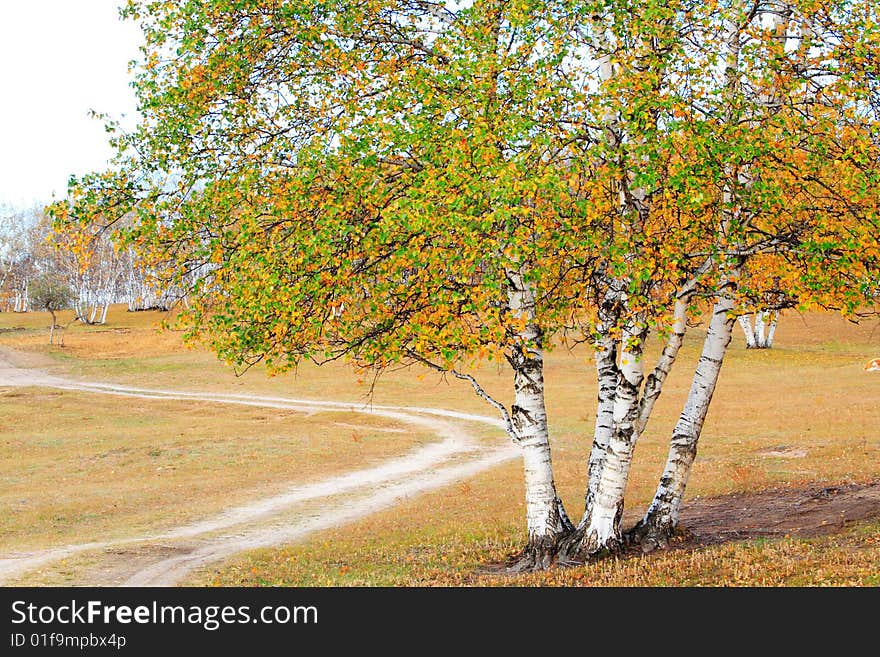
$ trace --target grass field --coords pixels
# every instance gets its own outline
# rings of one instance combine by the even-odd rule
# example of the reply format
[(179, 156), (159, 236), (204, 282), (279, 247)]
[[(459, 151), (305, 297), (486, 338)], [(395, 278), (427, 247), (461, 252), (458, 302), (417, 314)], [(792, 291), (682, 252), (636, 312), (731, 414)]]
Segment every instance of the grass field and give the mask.
[[(337, 412), (307, 414), (288, 410), (225, 405), (207, 402), (124, 398), (34, 387), (30, 388), (0, 388), (0, 483), (0, 506), (8, 511), (0, 515), (0, 544), (6, 549), (29, 549), (61, 544), (121, 538), (186, 523), (256, 497), (272, 494), (283, 484), (309, 481), (388, 459), (436, 437), (384, 418)], [(45, 346), (44, 316), (0, 314), (0, 329), (21, 328), (0, 332), (0, 345), (26, 350), (22, 363), (60, 373), (87, 374), (97, 380), (121, 379), (132, 385), (159, 384), (169, 359), (179, 358), (175, 383), (182, 388), (205, 388), (213, 376), (235, 383), (229, 372), (215, 365), (201, 354), (181, 349), (177, 334), (158, 335), (152, 326), (157, 313), (131, 314), (122, 312), (113, 316), (134, 323), (124, 328), (109, 326), (70, 330), (65, 349)], [(155, 340), (157, 357), (134, 357), (151, 340)]]
[[(2, 392), (2, 504), (13, 511), (1, 523), (3, 545), (20, 547), (130, 533), (166, 522), (197, 517), (286, 481), (315, 477), (397, 453), (428, 437), (381, 432), (387, 423), (363, 429), (357, 442), (338, 417), (284, 415), (265, 409), (218, 409), (209, 404), (152, 401), (134, 408), (130, 401), (32, 389)], [(513, 461), (467, 481), (407, 500), (395, 508), (320, 534), (302, 545), (250, 552), (194, 575), (189, 583), (235, 585), (453, 585), (865, 584), (880, 585), (880, 520), (867, 521), (829, 536), (746, 541), (515, 577), (485, 573), (482, 567), (515, 551), (525, 538), (521, 465)], [(830, 314), (788, 315), (782, 319), (773, 351), (746, 351), (741, 334), (736, 335), (708, 418), (687, 499), (772, 487), (880, 481), (880, 374), (864, 373), (863, 363), (880, 355), (880, 323), (873, 321), (854, 326)], [(140, 386), (213, 391), (242, 391), (321, 399), (365, 400), (367, 385), (343, 365), (302, 367), (297, 373), (270, 378), (256, 368), (239, 379), (204, 350), (184, 348), (177, 333), (155, 331), (158, 313), (127, 313), (115, 307), (105, 327), (70, 326), (63, 348), (46, 345), (48, 316), (0, 314), (0, 344), (27, 353), (31, 363), (59, 374)], [(594, 417), (596, 388), (587, 352), (557, 349), (548, 356), (546, 378), (554, 462), (560, 489), (571, 513), (579, 514), (588, 439)], [(690, 384), (688, 369), (698, 356), (702, 331), (694, 328), (638, 448), (627, 496), (628, 522), (644, 511), (663, 466), (668, 438)], [(413, 369), (386, 373), (375, 388), (375, 403), (431, 406), (490, 414), (465, 384)], [(509, 401), (505, 372), (490, 364), (479, 373), (485, 388)], [(364, 425), (362, 416), (344, 423)]]

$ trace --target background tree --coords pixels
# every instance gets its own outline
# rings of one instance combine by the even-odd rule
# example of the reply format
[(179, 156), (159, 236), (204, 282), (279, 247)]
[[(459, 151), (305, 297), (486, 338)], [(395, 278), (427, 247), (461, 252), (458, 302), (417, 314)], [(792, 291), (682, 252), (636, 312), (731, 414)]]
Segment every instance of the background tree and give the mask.
[(31, 281), (29, 288), (29, 295), (31, 307), (36, 310), (49, 312), (51, 316), (51, 324), (49, 334), (49, 344), (53, 344), (55, 329), (59, 327), (57, 321), (57, 312), (69, 308), (73, 299), (73, 293), (66, 283), (56, 275), (50, 274), (41, 274)]
[(38, 261), (45, 257), (46, 251), (44, 225), (40, 225), (42, 210), (38, 208), (22, 209), (7, 207), (0, 210), (0, 297), (5, 308), (14, 312), (25, 312), (29, 309), (28, 294), (29, 281), (38, 271)]
[(176, 299), (175, 290), (155, 278), (131, 248), (119, 248), (112, 231), (97, 230), (95, 225), (75, 230), (71, 227), (64, 233), (56, 232), (41, 206), (28, 209), (0, 208), (0, 308), (17, 312), (26, 312), (31, 309), (29, 290), (30, 282), (42, 273), (49, 273), (64, 280), (73, 293), (72, 304), (78, 321), (88, 324), (104, 324), (111, 303), (127, 303), (130, 310), (161, 309), (167, 310)]

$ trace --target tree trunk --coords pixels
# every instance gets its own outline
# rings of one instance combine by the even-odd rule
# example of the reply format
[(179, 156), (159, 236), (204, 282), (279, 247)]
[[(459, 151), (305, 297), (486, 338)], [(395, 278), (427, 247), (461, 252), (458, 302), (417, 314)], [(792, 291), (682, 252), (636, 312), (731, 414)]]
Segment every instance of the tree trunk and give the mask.
[(622, 534), (620, 525), (624, 504), (624, 496), (635, 445), (639, 436), (639, 395), (643, 377), (642, 355), (647, 328), (633, 323), (623, 332), (618, 380), (614, 396), (613, 411), (613, 428), (594, 496), (579, 525), (574, 543), (564, 549), (564, 558), (578, 560), (586, 559), (604, 550), (615, 552), (622, 546)]
[(599, 482), (607, 451), (613, 432), (613, 418), (615, 394), (619, 381), (619, 373), (617, 361), (618, 352), (617, 343), (611, 332), (619, 320), (621, 304), (625, 302), (625, 291), (626, 285), (624, 281), (604, 277), (603, 283), (607, 286), (607, 291), (598, 309), (598, 322), (596, 328), (599, 338), (595, 343), (596, 351), (594, 355), (597, 373), (598, 391), (596, 418), (593, 441), (589, 456), (587, 476), (587, 489), (585, 495), (585, 509), (591, 508)]
[(776, 310), (763, 310), (755, 313), (755, 323), (753, 328), (748, 315), (742, 315), (738, 319), (746, 338), (748, 349), (772, 349), (779, 314)]
[(773, 346), (775, 335), (779, 317), (779, 311), (772, 311), (771, 318), (767, 332), (766, 343), (766, 348), (770, 350)]
[(646, 551), (665, 545), (677, 525), (680, 506), (697, 450), (697, 445), (713, 394), (716, 388), (724, 356), (731, 339), (734, 320), (734, 302), (725, 285), (713, 308), (713, 312), (704, 342), (702, 354), (697, 366), (683, 411), (674, 429), (665, 469), (652, 502), (644, 518), (632, 531), (631, 538), (640, 543)]
[(590, 453), (588, 467), (588, 483), (585, 498), (585, 509), (591, 508), (595, 498), (606, 456), (613, 432), (613, 418), (615, 393), (618, 386), (617, 347), (615, 340), (605, 335), (599, 342), (595, 357), (598, 385), (597, 413), (592, 447)]
[(744, 333), (746, 341), (747, 349), (752, 349), (757, 347), (754, 330), (753, 330), (750, 319), (748, 315), (741, 315), (738, 319)]
[(514, 371), (514, 404), (511, 410), (511, 418), (523, 456), (524, 465), (528, 538), (528, 545), (510, 566), (515, 570), (547, 568), (553, 561), (559, 540), (573, 529), (556, 490), (552, 467), (547, 418), (544, 397), (542, 340), (541, 332), (535, 321), (535, 298), (530, 286), (520, 272), (509, 272), (509, 306), (511, 315), (526, 318), (526, 325), (517, 335), (518, 344), (513, 350), (510, 361)]
[(758, 349), (765, 349), (767, 345), (765, 334), (765, 320), (767, 315), (767, 311), (760, 311), (755, 313), (755, 341)]

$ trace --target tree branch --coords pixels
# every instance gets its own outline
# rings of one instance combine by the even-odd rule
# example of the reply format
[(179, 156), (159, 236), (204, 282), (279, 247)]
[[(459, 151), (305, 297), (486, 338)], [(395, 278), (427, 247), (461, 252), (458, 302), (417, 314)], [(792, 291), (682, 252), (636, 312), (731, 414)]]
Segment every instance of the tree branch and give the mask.
[(638, 423), (638, 429), (640, 434), (645, 431), (656, 401), (661, 395), (663, 386), (682, 345), (684, 336), (687, 329), (687, 311), (690, 301), (694, 294), (700, 279), (712, 266), (714, 261), (712, 257), (708, 257), (701, 265), (690, 279), (681, 287), (676, 295), (672, 332), (669, 337), (656, 366), (646, 380), (639, 404)]
[(411, 350), (407, 350), (407, 355), (414, 360), (434, 370), (445, 374), (449, 373), (458, 379), (466, 381), (470, 383), (477, 395), (494, 407), (500, 414), (505, 426), (506, 431), (513, 442), (519, 444), (523, 438), (517, 432), (514, 426), (512, 419), (508, 410), (503, 404), (493, 398), (483, 389), (472, 375), (466, 374), (459, 372), (453, 368), (447, 368), (437, 364), (416, 353)]

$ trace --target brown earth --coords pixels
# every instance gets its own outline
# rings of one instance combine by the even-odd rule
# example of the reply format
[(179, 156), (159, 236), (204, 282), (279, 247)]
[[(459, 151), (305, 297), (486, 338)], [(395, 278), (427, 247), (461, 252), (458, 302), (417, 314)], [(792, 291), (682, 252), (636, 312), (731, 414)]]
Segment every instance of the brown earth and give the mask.
[[(820, 484), (770, 488), (752, 492), (742, 492), (702, 498), (692, 498), (682, 507), (675, 535), (667, 546), (668, 550), (694, 551), (710, 546), (762, 538), (802, 537), (807, 538), (840, 534), (856, 523), (880, 517), (880, 481), (866, 483), (845, 482), (834, 485)], [(486, 563), (471, 574), (469, 584), (473, 585), (479, 576), (499, 576), (507, 578), (515, 576), (510, 567), (513, 561)], [(630, 545), (618, 557), (622, 559), (647, 558), (662, 554), (664, 550), (645, 555), (639, 545)]]
[(832, 486), (820, 485), (774, 488), (754, 492), (736, 493), (708, 498), (696, 498), (685, 504), (681, 511), (679, 525), (683, 534), (681, 547), (708, 545), (748, 539), (789, 536), (812, 537), (840, 533), (853, 524), (880, 516), (880, 482), (865, 483), (844, 483)]

